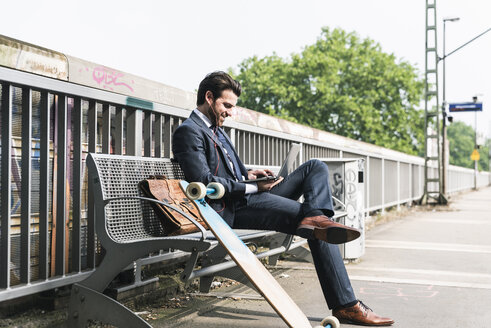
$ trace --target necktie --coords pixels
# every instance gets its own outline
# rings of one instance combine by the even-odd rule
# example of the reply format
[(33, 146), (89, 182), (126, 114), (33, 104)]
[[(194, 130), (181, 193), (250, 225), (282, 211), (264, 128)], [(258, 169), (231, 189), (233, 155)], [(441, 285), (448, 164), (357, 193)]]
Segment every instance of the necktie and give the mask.
[(231, 144), (229, 143), (227, 138), (224, 136), (224, 132), (219, 128), (215, 126), (211, 126), (211, 128), (215, 133), (222, 145), (225, 150), (226, 154), (234, 169), (237, 180), (241, 181), (242, 179), (242, 172), (241, 174), (239, 163)]

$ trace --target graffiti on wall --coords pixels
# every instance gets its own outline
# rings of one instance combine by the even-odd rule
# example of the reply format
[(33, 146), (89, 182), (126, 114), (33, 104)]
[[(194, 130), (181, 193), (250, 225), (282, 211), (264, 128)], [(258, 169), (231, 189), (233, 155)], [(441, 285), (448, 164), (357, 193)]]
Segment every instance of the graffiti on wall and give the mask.
[[(113, 91), (115, 87), (123, 87), (128, 89), (129, 91), (134, 92), (132, 85), (134, 85), (134, 80), (128, 81), (124, 80), (125, 76), (123, 73), (101, 66), (97, 66), (92, 69), (92, 80), (96, 82), (100, 87)], [(90, 69), (85, 66), (85, 71), (90, 73)], [(82, 68), (78, 70), (80, 73), (84, 72)]]
[(357, 173), (352, 169), (347, 169), (345, 178), (346, 182), (345, 187), (346, 198), (345, 199), (347, 215), (347, 219), (353, 221), (357, 220), (357, 226), (362, 226), (361, 222), (362, 218), (362, 207), (360, 203), (362, 201), (358, 189)]

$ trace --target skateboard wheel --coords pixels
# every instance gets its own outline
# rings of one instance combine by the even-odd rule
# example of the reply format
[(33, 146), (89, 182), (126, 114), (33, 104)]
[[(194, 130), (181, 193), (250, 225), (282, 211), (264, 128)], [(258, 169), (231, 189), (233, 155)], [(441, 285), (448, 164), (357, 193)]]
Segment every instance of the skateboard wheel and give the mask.
[(338, 328), (340, 327), (340, 323), (338, 319), (336, 317), (332, 316), (328, 316), (321, 321), (321, 326), (323, 327), (334, 328)]
[(194, 200), (203, 199), (206, 195), (206, 188), (204, 184), (200, 182), (191, 182), (186, 189), (186, 194), (189, 199)]
[(208, 194), (208, 198), (213, 199), (219, 199), (223, 197), (225, 193), (225, 189), (224, 186), (220, 183), (214, 182), (207, 184), (207, 188), (216, 190), (215, 191), (215, 192)]

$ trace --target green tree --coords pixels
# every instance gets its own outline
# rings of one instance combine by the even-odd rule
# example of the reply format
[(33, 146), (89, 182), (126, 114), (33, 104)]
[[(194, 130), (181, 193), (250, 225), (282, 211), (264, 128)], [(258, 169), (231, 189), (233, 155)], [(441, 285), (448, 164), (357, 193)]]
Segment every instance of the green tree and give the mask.
[[(475, 147), (475, 130), (470, 126), (462, 122), (458, 121), (449, 125), (447, 129), (447, 135), (449, 143), (449, 148), (450, 156), (449, 160), (450, 164), (470, 168), (474, 168), (474, 161), (470, 160), (470, 156)], [(484, 145), (481, 145), (479, 151), (480, 155), (480, 159), (478, 162), (478, 169), (481, 171), (489, 171), (489, 151), (491, 143), (491, 139), (487, 139)]]
[(275, 54), (262, 58), (255, 56), (244, 60), (238, 67), (238, 75), (231, 69), (231, 74), (241, 82), (244, 91), (239, 100), (239, 105), (351, 138), (412, 154), (421, 154), (424, 143), (424, 111), (416, 109), (423, 97), (424, 83), (418, 76), (416, 69), (408, 63), (382, 51), (380, 45), (369, 39), (361, 39), (354, 33), (348, 33), (340, 29), (323, 28), (321, 34), (316, 43), (305, 47), (303, 51), (288, 58), (281, 58)]

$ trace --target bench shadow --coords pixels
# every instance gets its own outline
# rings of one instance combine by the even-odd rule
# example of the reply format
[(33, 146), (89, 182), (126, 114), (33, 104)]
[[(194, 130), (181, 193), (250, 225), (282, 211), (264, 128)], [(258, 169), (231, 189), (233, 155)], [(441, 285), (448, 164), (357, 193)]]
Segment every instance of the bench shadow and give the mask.
[[(210, 309), (202, 310), (198, 311), (198, 315), (203, 317), (216, 318), (228, 319), (235, 320), (242, 320), (253, 321), (262, 320), (256, 317), (267, 318), (277, 318), (280, 320), (282, 320), (279, 315), (274, 312), (268, 312), (262, 311), (228, 307), (226, 306), (216, 306)], [(325, 317), (307, 316), (308, 320), (312, 322), (321, 322)], [(274, 311), (273, 309), (270, 310)]]
[(228, 307), (226, 306), (216, 306), (210, 309), (202, 310), (198, 311), (199, 316), (214, 318), (219, 318), (237, 320), (242, 320), (255, 321), (260, 319), (255, 318), (252, 316), (267, 318), (277, 318), (282, 319), (274, 312), (269, 312), (254, 310)]

